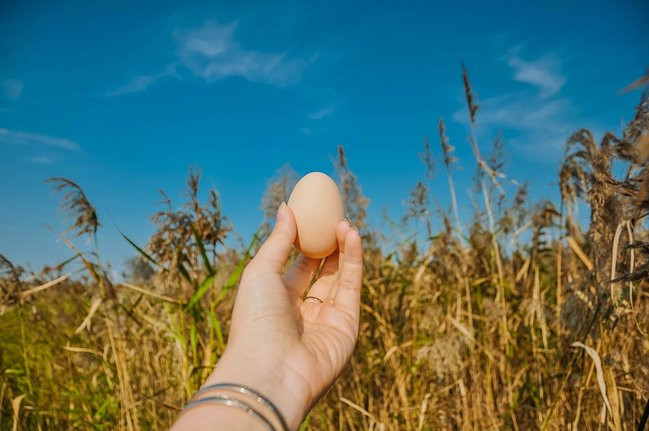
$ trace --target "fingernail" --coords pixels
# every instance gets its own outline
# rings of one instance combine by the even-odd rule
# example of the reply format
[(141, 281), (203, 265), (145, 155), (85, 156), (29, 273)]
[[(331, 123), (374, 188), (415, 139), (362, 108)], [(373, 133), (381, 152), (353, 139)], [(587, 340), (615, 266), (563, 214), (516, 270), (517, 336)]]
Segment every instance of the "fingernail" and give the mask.
[(286, 217), (287, 211), (287, 207), (285, 202), (282, 202), (279, 207), (276, 216), (276, 221), (280, 221), (284, 219)]

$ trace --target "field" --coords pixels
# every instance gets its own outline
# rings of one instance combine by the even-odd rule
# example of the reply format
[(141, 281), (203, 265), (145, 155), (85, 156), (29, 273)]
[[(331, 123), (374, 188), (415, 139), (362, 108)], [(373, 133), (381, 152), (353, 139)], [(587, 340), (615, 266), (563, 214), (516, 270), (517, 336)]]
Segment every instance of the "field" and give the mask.
[[(433, 169), (432, 145), (440, 156), (439, 171), (446, 175), (451, 203), (449, 211), (437, 211), (430, 201), (426, 177), (412, 190), (406, 216), (396, 224), (415, 233), (396, 243), (391, 232), (381, 232), (366, 223), (367, 200), (341, 146), (334, 162), (349, 217), (362, 233), (365, 249), (365, 270), (359, 339), (354, 356), (338, 380), (305, 419), (302, 429), (455, 430), (511, 429), (516, 430), (636, 430), (649, 398), (649, 290), (649, 239), (645, 221), (649, 208), (649, 95), (646, 91), (621, 137), (606, 133), (598, 143), (587, 129), (568, 137), (562, 166), (558, 166), (561, 202), (529, 202), (525, 186), (511, 184), (502, 162), (502, 142), (497, 139), (490, 150), (468, 129), (476, 166), (474, 213), (460, 218), (454, 184), (456, 158), (441, 119), (438, 136), (425, 143), (422, 155), (426, 175)], [(186, 400), (200, 385), (225, 348), (233, 299), (242, 269), (268, 233), (274, 211), (290, 191), (296, 175), (286, 168), (270, 181), (263, 202), (266, 220), (244, 247), (226, 246), (237, 221), (226, 218), (215, 190), (204, 203), (199, 198), (200, 174), (190, 171), (185, 204), (174, 208), (169, 199), (152, 218), (157, 229), (146, 245), (132, 243), (134, 256), (124, 283), (110, 278), (94, 240), (101, 218), (80, 186), (65, 178), (49, 179), (71, 219), (70, 229), (59, 236), (69, 247), (69, 260), (30, 275), (0, 256), (0, 430), (44, 429), (148, 430), (168, 428)], [(464, 81), (470, 125), (481, 115), (465, 71)], [(80, 250), (67, 238), (87, 239), (88, 249)], [(590, 215), (586, 224), (576, 217), (578, 207)]]

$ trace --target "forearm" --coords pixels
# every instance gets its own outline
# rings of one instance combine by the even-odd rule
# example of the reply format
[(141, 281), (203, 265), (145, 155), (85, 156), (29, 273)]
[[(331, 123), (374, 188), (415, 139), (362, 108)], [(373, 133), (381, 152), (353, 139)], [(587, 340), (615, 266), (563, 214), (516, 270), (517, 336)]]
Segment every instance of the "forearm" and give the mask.
[(267, 431), (268, 429), (262, 422), (249, 414), (245, 410), (219, 404), (207, 403), (192, 408), (181, 414), (178, 418), (171, 431), (214, 431), (218, 429), (246, 430), (251, 431)]
[[(297, 227), (292, 213), (284, 204), (280, 209), (273, 232), (244, 271), (233, 310), (227, 349), (201, 390), (193, 398), (175, 426), (174, 431), (225, 429), (258, 429), (297, 430), (309, 409), (317, 399), (332, 383), (352, 354), (358, 331), (360, 293), (362, 278), (362, 247), (360, 235), (347, 222), (341, 221), (335, 229), (340, 254), (333, 254), (326, 258), (316, 283), (311, 284), (314, 272), (321, 262), (300, 260), (283, 276), (284, 266), (297, 235)], [(319, 302), (308, 302), (300, 300), (308, 290)], [(281, 425), (281, 416), (287, 426)]]
[[(286, 367), (270, 366), (279, 362), (267, 361), (265, 364), (242, 351), (228, 348), (202, 387), (222, 383), (232, 383), (253, 389), (269, 400), (280, 412), (291, 430), (297, 429), (306, 414), (311, 401), (306, 385)], [(172, 431), (197, 430), (214, 430), (216, 425), (225, 429), (267, 430), (268, 426), (259, 418), (246, 412), (242, 407), (228, 406), (207, 401), (200, 405), (192, 407), (182, 414)], [(274, 422), (275, 416), (271, 408), (239, 394), (220, 391), (202, 394), (197, 398), (204, 398), (208, 396), (232, 397), (248, 403), (259, 413)]]

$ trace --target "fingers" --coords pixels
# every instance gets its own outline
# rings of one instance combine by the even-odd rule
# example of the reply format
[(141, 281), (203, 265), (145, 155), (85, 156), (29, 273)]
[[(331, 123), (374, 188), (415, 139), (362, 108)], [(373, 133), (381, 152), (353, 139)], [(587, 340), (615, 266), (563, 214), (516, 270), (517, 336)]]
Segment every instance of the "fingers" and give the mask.
[(324, 301), (329, 301), (333, 302), (338, 274), (343, 255), (342, 250), (344, 246), (344, 240), (346, 232), (350, 229), (350, 224), (346, 220), (338, 223), (336, 230), (336, 235), (338, 243), (338, 251), (327, 257), (322, 269), (318, 275), (318, 279), (309, 291), (308, 295), (316, 297)]
[(259, 250), (248, 266), (248, 268), (260, 273), (270, 273), (281, 274), (296, 237), (297, 230), (294, 215), (288, 206), (282, 201), (277, 213), (275, 226), (270, 236)]
[(285, 285), (296, 293), (297, 297), (301, 297), (314, 276), (320, 263), (320, 259), (312, 259), (300, 254), (298, 257), (284, 276), (283, 279)]
[(339, 222), (336, 227), (336, 236), (339, 248), (339, 251), (343, 252), (345, 237), (347, 232), (352, 229), (351, 225), (349, 221), (345, 219)]
[(336, 235), (338, 244), (339, 256), (339, 267), (341, 267), (343, 262), (344, 254), (344, 250), (345, 238), (347, 233), (352, 227), (348, 220), (340, 221), (336, 227)]
[(335, 275), (338, 270), (339, 258), (339, 252), (337, 251), (327, 257), (326, 257), (325, 261), (319, 275), (319, 279), (322, 279), (332, 275)]
[(343, 253), (344, 251), (343, 263), (340, 272), (338, 287), (335, 294), (334, 301), (334, 306), (343, 309), (353, 317), (356, 324), (358, 323), (360, 308), (360, 299), (363, 271), (363, 266), (362, 245), (360, 236), (357, 230), (353, 229), (349, 229), (345, 236)]
[(318, 279), (321, 280), (324, 286), (322, 289), (321, 298), (325, 301), (333, 303), (340, 269), (342, 266), (344, 255), (344, 242), (346, 233), (351, 229), (351, 226), (347, 220), (340, 221), (336, 228), (336, 236), (338, 244), (338, 251), (327, 258)]
[(348, 221), (344, 220), (337, 224), (336, 229), (336, 237), (338, 245), (338, 250), (334, 253), (326, 258), (325, 262), (319, 276), (320, 279), (333, 275), (337, 273), (342, 263), (344, 244), (344, 239), (347, 232), (351, 227)]

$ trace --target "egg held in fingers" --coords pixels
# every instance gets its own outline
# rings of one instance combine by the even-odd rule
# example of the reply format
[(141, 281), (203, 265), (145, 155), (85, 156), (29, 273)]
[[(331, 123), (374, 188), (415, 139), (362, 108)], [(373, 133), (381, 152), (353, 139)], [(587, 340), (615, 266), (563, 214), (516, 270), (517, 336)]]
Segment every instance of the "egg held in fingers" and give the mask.
[(296, 247), (307, 257), (318, 259), (324, 258), (337, 250), (336, 227), (339, 222), (344, 219), (344, 209), (342, 199), (336, 183), (327, 175), (319, 172), (312, 172), (301, 178), (294, 187), (287, 204), (294, 214), (297, 226)]

